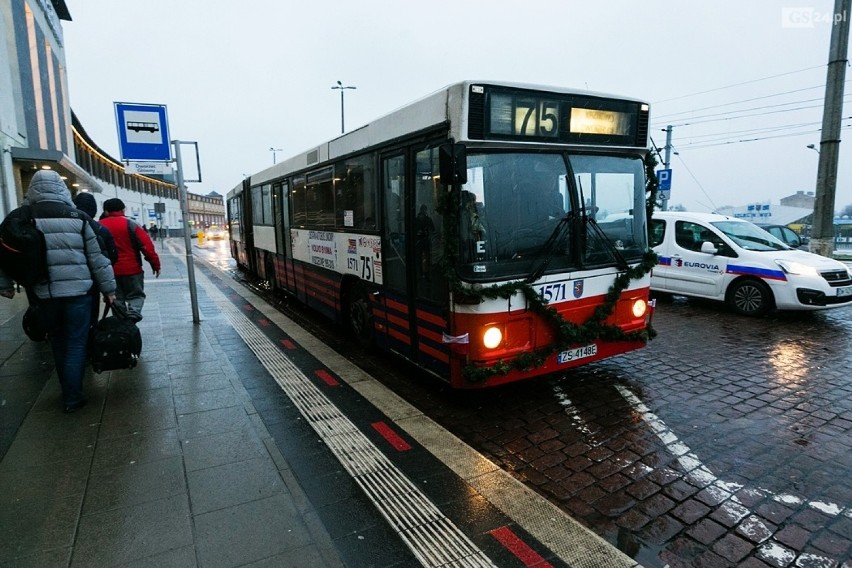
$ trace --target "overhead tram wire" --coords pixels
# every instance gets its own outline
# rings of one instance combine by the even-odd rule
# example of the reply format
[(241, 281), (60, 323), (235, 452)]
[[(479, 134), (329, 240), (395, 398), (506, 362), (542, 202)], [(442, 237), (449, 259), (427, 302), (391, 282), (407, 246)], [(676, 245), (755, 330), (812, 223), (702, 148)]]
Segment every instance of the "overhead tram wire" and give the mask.
[(708, 200), (711, 205), (713, 210), (719, 209), (718, 208), (700, 182), (695, 175), (686, 164), (686, 163), (680, 155), (680, 152), (675, 150), (674, 146), (672, 146), (672, 150), (674, 154), (679, 160), (683, 166), (695, 182), (698, 187)]
[[(745, 109), (737, 112), (743, 112), (748, 113), (735, 116), (711, 115), (706, 115), (708, 118), (707, 120), (696, 120), (689, 122), (683, 122), (679, 124), (672, 124), (673, 127), (690, 126), (698, 124), (706, 124), (709, 122), (718, 122), (730, 120), (738, 120), (742, 118), (750, 118), (754, 116), (766, 116), (772, 114), (781, 114), (781, 113), (818, 108), (822, 108), (823, 104), (818, 104), (785, 109), (772, 110), (764, 112), (748, 112), (756, 109)], [(845, 96), (842, 102), (848, 102), (852, 101), (852, 94)], [(720, 118), (709, 118), (711, 116), (720, 116)]]
[[(691, 150), (701, 149), (710, 147), (752, 142), (765, 140), (800, 136), (813, 134), (821, 131), (821, 128), (800, 132), (790, 133), (771, 136), (759, 137), (716, 142), (708, 141), (705, 143), (696, 143), (696, 145), (691, 145), (688, 143), (682, 144), (682, 146), (689, 146), (690, 151)], [(848, 124), (841, 127), (841, 130), (845, 130), (852, 129), (852, 124)]]
[(825, 64), (792, 71), (751, 80), (715, 88), (679, 96), (668, 99), (664, 99), (659, 101), (652, 101), (653, 105), (691, 97), (749, 84), (799, 73), (816, 69), (821, 69), (825, 68)]
[[(738, 110), (730, 113), (720, 113), (705, 115), (695, 118), (707, 118), (707, 120), (694, 120), (671, 125), (674, 127), (688, 126), (713, 122), (725, 121), (760, 116), (818, 108), (822, 108), (822, 104), (803, 106), (786, 109), (771, 110), (766, 112), (752, 112), (750, 111), (772, 108), (786, 104), (797, 104), (810, 101), (796, 101), (788, 103)], [(852, 98), (852, 94), (844, 96), (844, 102), (849, 102)], [(748, 113), (732, 116), (728, 116), (735, 113)]]
[(723, 132), (717, 132), (705, 134), (699, 134), (687, 136), (684, 138), (689, 139), (715, 137), (728, 138), (733, 135), (743, 135), (752, 133), (769, 132), (795, 128), (802, 128), (808, 126), (812, 126), (821, 124), (821, 121), (812, 121), (814, 122), (799, 123), (795, 124), (779, 125)]
[[(720, 108), (763, 99), (772, 98), (795, 93), (808, 91), (816, 89), (824, 88), (825, 84), (810, 87), (786, 91), (778, 93), (734, 101), (677, 112), (659, 115), (655, 116), (655, 120), (659, 121), (667, 118), (716, 108)], [(845, 84), (852, 82), (852, 78), (845, 80)], [(822, 100), (822, 98), (818, 98), (817, 100)], [(814, 99), (807, 99), (809, 101)]]

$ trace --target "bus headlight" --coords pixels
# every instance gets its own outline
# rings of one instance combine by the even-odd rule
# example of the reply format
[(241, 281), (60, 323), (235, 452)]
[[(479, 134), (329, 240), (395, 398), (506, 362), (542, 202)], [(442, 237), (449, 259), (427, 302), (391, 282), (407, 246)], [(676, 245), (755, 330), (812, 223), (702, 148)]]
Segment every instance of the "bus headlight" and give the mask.
[(483, 335), (483, 345), (488, 349), (493, 349), (497, 347), (501, 344), (503, 338), (501, 328), (494, 326), (496, 327), (490, 327), (486, 329)]
[(633, 316), (637, 318), (644, 316), (647, 310), (647, 305), (644, 299), (638, 299), (633, 302), (632, 309)]

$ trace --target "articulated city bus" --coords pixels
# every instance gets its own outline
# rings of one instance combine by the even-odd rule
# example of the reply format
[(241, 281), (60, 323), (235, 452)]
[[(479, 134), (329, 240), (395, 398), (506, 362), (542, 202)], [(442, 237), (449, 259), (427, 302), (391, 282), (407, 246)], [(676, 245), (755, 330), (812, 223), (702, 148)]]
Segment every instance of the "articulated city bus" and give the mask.
[(643, 101), (574, 90), (507, 83), (467, 81), (447, 87), (361, 127), (246, 178), (227, 195), (231, 253), (242, 268), (333, 319), (345, 323), (359, 342), (397, 353), (459, 388), (481, 388), (553, 373), (639, 348), (647, 342), (652, 308), (648, 305), (649, 273), (655, 257), (647, 250), (646, 165), (649, 108)]

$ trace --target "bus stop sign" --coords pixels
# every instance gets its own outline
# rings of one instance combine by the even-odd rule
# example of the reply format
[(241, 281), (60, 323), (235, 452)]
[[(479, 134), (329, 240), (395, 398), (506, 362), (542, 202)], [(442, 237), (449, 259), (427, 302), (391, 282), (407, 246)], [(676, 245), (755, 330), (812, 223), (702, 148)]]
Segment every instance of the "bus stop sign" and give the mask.
[(166, 109), (164, 105), (129, 103), (121, 103), (115, 102), (115, 109), (119, 140), (121, 161), (171, 161), (171, 150)]

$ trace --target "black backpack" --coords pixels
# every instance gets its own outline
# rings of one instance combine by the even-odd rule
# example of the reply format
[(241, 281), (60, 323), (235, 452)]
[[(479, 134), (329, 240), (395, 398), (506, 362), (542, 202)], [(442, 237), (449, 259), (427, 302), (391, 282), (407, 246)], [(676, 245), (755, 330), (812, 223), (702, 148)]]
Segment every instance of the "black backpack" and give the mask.
[(13, 280), (26, 288), (48, 279), (47, 252), (44, 234), (37, 228), (29, 206), (25, 205), (9, 214), (0, 226), (0, 268)]

